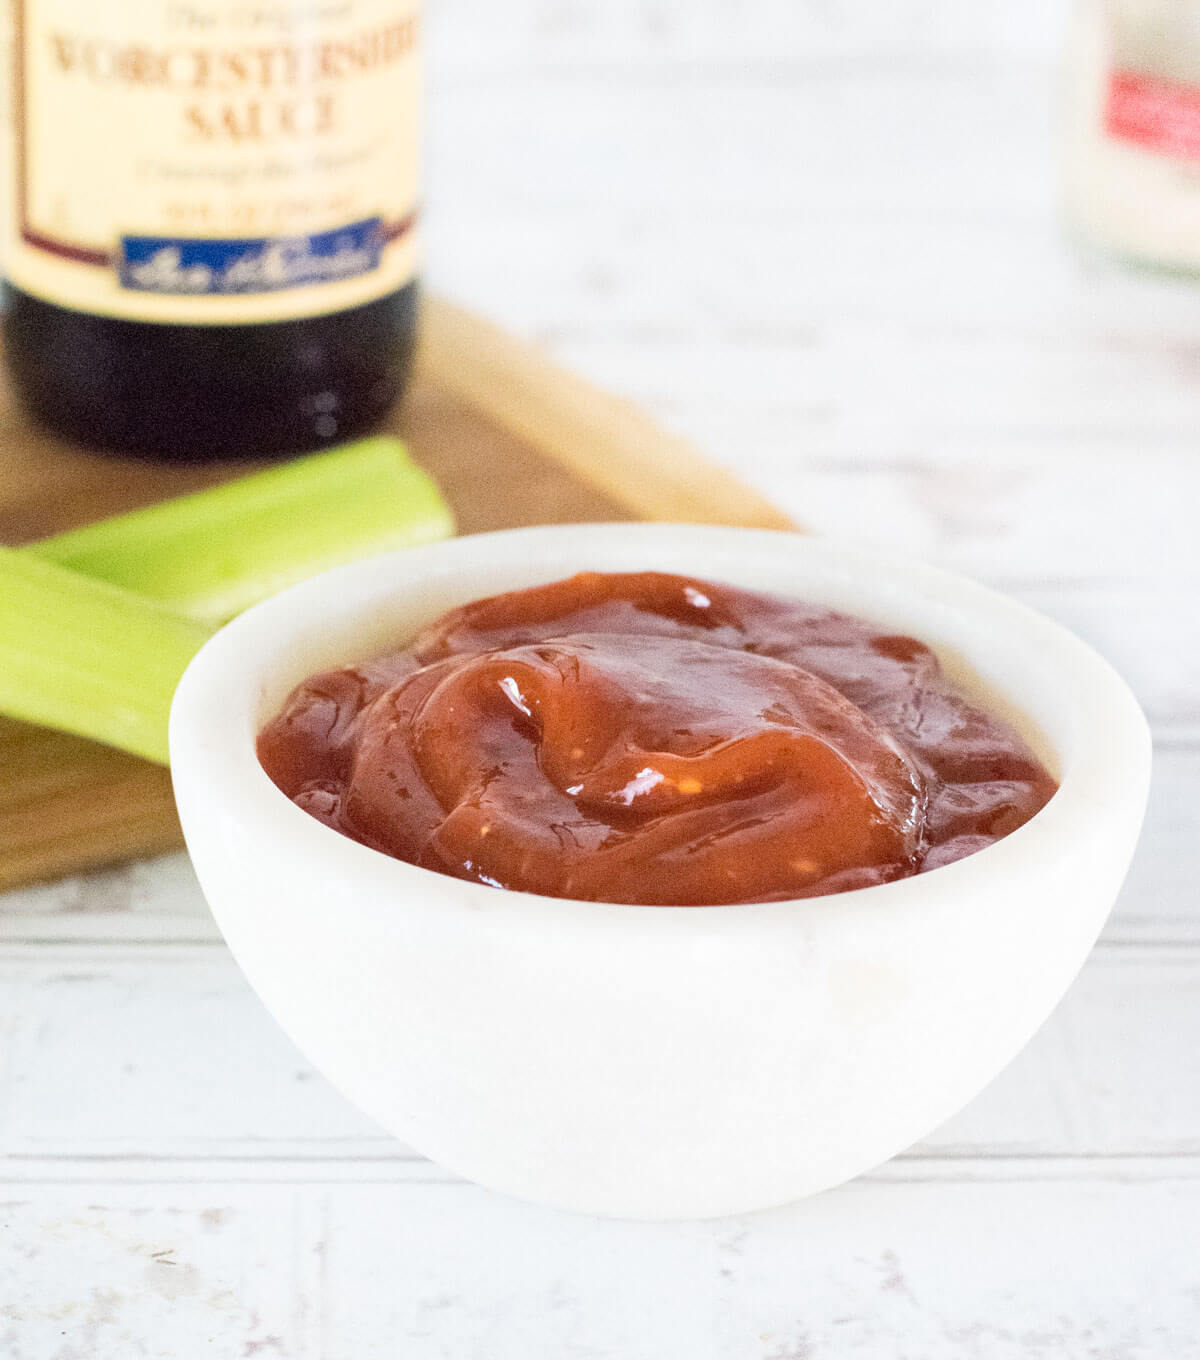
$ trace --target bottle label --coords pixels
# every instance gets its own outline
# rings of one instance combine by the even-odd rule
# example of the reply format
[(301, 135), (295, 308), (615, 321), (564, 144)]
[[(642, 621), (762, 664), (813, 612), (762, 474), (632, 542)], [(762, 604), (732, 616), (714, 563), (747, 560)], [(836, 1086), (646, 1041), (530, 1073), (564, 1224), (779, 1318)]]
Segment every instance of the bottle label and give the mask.
[(1105, 111), (1105, 130), (1111, 138), (1136, 144), (1164, 155), (1187, 160), (1200, 160), (1200, 88), (1166, 80), (1153, 78), (1129, 70), (1115, 70), (1110, 74)]
[(1110, 0), (1108, 7), (1111, 45), (1111, 64), (1105, 92), (1104, 129), (1110, 138), (1139, 146), (1163, 156), (1185, 160), (1200, 160), (1200, 6), (1167, 0)]
[(164, 323), (233, 324), (284, 320), (345, 310), (393, 292), (415, 275), (419, 180), (419, 0), (123, 0), (12, 0), (12, 195), (4, 271), (16, 286), (47, 301), (98, 315)]

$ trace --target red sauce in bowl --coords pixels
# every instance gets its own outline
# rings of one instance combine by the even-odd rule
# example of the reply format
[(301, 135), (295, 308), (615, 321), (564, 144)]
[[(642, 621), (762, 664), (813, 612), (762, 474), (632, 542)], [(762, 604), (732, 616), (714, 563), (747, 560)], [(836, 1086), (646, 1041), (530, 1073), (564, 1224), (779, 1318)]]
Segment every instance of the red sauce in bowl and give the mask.
[(484, 884), (566, 898), (645, 904), (696, 905), (788, 899), (839, 892), (916, 874), (971, 854), (1023, 825), (1051, 798), (1057, 784), (1012, 727), (972, 703), (949, 683), (928, 646), (855, 618), (792, 600), (660, 573), (586, 574), (550, 585), (501, 595), (454, 610), (425, 630), (412, 646), (377, 660), (316, 675), (302, 683), (258, 738), (258, 758), (275, 784), (302, 809), (351, 838), (413, 864)]

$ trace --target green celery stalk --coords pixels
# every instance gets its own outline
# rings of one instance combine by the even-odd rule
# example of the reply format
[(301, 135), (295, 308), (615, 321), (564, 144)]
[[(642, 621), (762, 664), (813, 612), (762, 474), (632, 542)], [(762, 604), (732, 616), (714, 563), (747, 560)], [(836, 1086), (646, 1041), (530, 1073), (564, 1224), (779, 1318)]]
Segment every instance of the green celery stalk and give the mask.
[(454, 531), (452, 515), (433, 481), (409, 459), (404, 445), (395, 438), (376, 436), (262, 471), (225, 484), (79, 528), (25, 546), (23, 552), (122, 587), (205, 622), (221, 622), (264, 597), (320, 571), (354, 559), (447, 536)]
[(187, 664), (212, 629), (118, 587), (80, 575), (18, 549), (0, 548), (0, 711), (17, 718), (105, 742), (157, 762), (167, 764), (167, 718), (174, 690)]

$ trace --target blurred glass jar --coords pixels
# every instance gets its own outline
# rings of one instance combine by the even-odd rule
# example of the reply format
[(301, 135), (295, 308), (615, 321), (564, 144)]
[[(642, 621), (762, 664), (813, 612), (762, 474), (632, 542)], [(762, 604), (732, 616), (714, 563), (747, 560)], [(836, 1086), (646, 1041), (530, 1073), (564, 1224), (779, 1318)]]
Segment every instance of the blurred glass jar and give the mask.
[(1068, 64), (1064, 134), (1066, 211), (1073, 226), (1088, 243), (1142, 263), (1200, 274), (1200, 0), (1085, 0), (1077, 6)]

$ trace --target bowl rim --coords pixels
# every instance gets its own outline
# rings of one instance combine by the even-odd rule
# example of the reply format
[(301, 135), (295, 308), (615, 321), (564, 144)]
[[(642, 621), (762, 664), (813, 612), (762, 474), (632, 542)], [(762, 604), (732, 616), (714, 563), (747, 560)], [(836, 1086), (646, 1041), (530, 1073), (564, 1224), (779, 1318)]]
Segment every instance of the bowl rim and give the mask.
[[(170, 716), (170, 759), (177, 791), (204, 787), (242, 820), (258, 827), (274, 843), (304, 842), (338, 874), (373, 888), (359, 895), (363, 911), (394, 911), (394, 901), (452, 903), (475, 916), (480, 910), (530, 913), (542, 923), (585, 922), (611, 928), (634, 917), (661, 930), (742, 929), (767, 921), (814, 919), (835, 903), (840, 915), (901, 908), (933, 897), (963, 900), (975, 883), (1026, 870), (1028, 863), (1094, 834), (1096, 809), (1132, 801), (1144, 807), (1149, 780), (1149, 725), (1130, 689), (1108, 662), (1071, 632), (1028, 606), (968, 578), (903, 556), (880, 553), (857, 544), (784, 531), (698, 525), (605, 523), (538, 526), (465, 536), (360, 560), (322, 573), (256, 604), (215, 633), (192, 659), (177, 689)], [(354, 841), (311, 817), (276, 788), (258, 762), (254, 747), (270, 668), (281, 669), (281, 653), (315, 634), (331, 618), (353, 621), (384, 599), (398, 600), (447, 571), (468, 565), (482, 583), (469, 599), (492, 594), (485, 581), (498, 562), (528, 564), (530, 585), (571, 574), (558, 569), (539, 571), (539, 550), (586, 555), (640, 546), (649, 560), (624, 569), (671, 570), (722, 581), (721, 565), (785, 550), (800, 554), (830, 581), (871, 579), (883, 615), (889, 598), (948, 605), (947, 620), (980, 609), (1034, 653), (1052, 656), (1058, 677), (1076, 699), (1076, 721), (1094, 737), (1065, 762), (1052, 734), (1043, 733), (1059, 759), (1060, 787), (1043, 809), (1018, 830), (965, 858), (922, 874), (837, 894), (765, 902), (716, 904), (682, 910), (649, 904), (592, 902), (489, 887), (417, 867)], [(712, 571), (654, 561), (655, 556), (694, 555), (713, 564)], [(379, 653), (377, 648), (346, 657), (348, 662)], [(824, 604), (819, 586), (809, 598)]]

